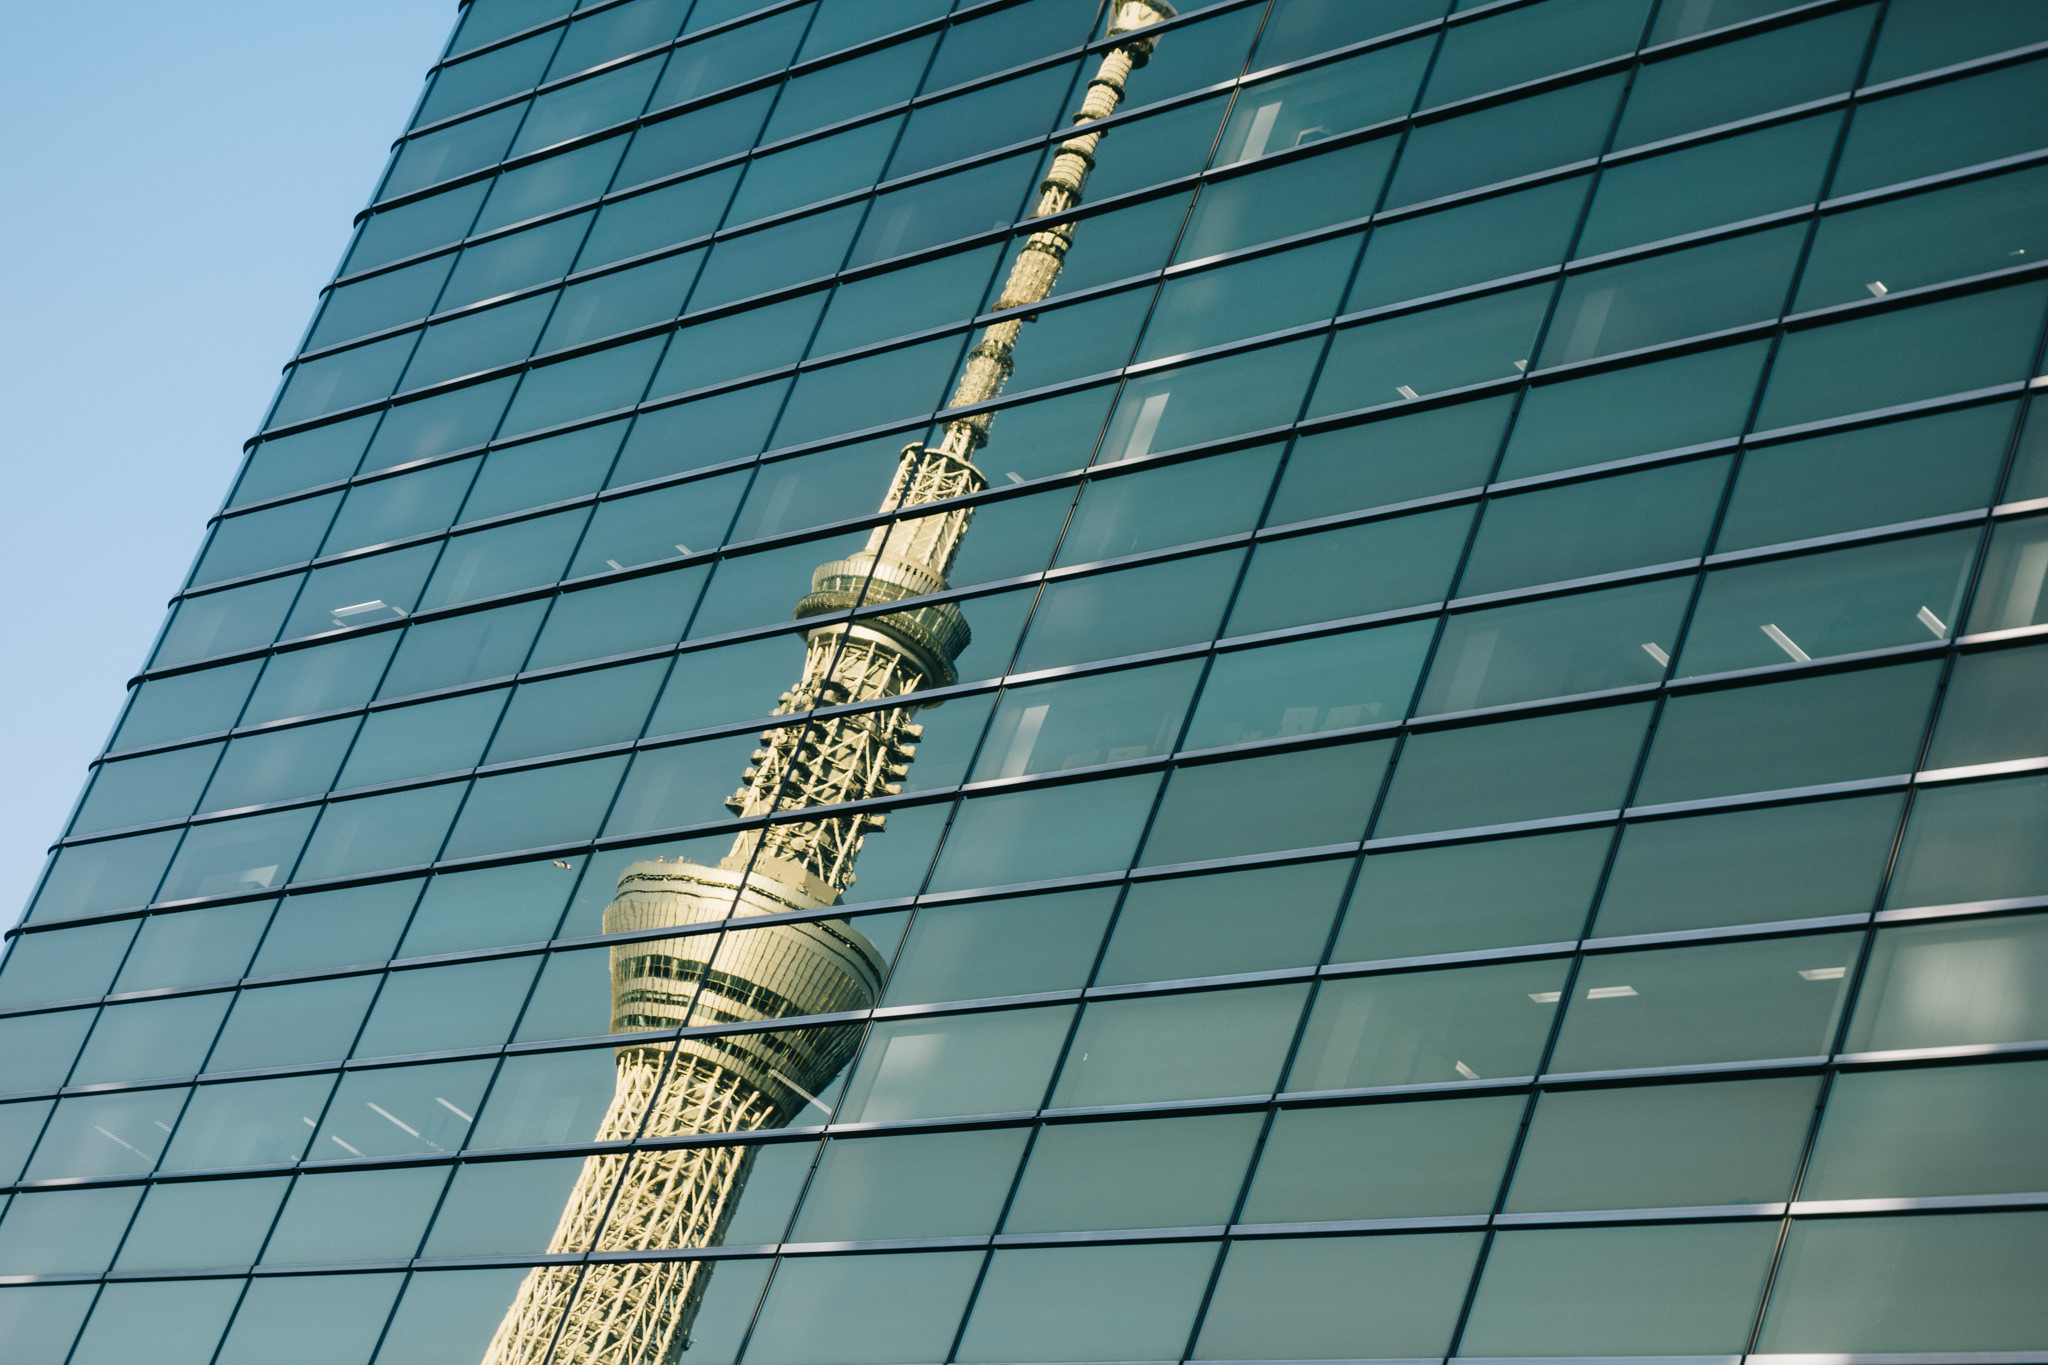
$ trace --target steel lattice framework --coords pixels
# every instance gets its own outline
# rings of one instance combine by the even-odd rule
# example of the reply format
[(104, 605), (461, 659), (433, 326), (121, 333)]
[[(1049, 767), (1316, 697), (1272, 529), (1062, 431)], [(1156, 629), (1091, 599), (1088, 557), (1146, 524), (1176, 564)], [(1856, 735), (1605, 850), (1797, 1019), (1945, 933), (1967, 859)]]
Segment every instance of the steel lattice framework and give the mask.
[[(751, 819), (899, 793), (921, 731), (897, 696), (948, 683), (971, 633), (958, 607), (948, 601), (853, 619), (853, 609), (942, 592), (973, 512), (955, 503), (918, 517), (904, 509), (949, 503), (986, 485), (972, 458), (989, 437), (989, 411), (951, 421), (937, 446), (908, 445), (879, 511), (892, 515), (854, 556), (819, 566), (795, 616), (812, 621), (801, 680), (781, 697), (776, 714), (810, 718), (768, 730), (728, 807)], [(715, 1262), (683, 1260), (636, 1262), (615, 1255), (721, 1243), (752, 1164), (753, 1147), (727, 1142), (589, 1156), (548, 1247), (561, 1261), (533, 1268), (489, 1345), (484, 1365), (674, 1365), (683, 1350)], [(863, 1009), (877, 998), (884, 963), (874, 947), (845, 920), (824, 920), (625, 944), (612, 949), (613, 1032), (636, 1033), (702, 1023), (745, 1024)], [(620, 1047), (616, 1091), (595, 1140), (734, 1134), (787, 1125), (850, 1060), (858, 1031), (847, 1025), (741, 1032)], [(885, 824), (883, 815), (861, 812), (801, 822), (771, 820), (742, 834), (716, 867), (658, 860), (629, 865), (603, 918), (609, 934), (832, 906), (850, 884), (863, 838)], [(1072, 122), (1085, 125), (1115, 112), (1130, 73), (1148, 60), (1155, 40), (1142, 31), (1174, 14), (1166, 0), (1118, 0), (1109, 36), (1131, 35), (1106, 53)], [(1031, 233), (1013, 266), (995, 310), (1024, 309), (1050, 296), (1076, 232), (1070, 221)], [(1024, 314), (988, 325), (971, 349), (949, 406), (969, 409), (999, 397), (1011, 373)], [(1061, 215), (1079, 202), (1104, 133), (1098, 128), (1059, 143), (1031, 216)]]

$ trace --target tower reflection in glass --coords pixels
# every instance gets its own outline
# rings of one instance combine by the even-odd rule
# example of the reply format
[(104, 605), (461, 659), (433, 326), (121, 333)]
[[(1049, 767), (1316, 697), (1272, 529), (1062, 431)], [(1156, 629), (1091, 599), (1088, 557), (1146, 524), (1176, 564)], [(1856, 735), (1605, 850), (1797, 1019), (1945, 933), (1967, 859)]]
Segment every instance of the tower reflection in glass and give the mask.
[[(819, 566), (795, 616), (832, 619), (808, 632), (804, 673), (775, 712), (812, 719), (768, 732), (730, 806), (743, 819), (844, 804), (898, 792), (920, 734), (911, 706), (876, 705), (920, 689), (948, 685), (971, 632), (958, 606), (946, 602), (848, 621), (850, 608), (942, 592), (973, 512), (956, 504), (919, 517), (899, 514), (980, 491), (986, 484), (973, 456), (988, 439), (991, 413), (951, 421), (938, 445), (909, 444), (879, 510), (900, 518), (876, 528), (859, 554)], [(761, 1022), (865, 1009), (878, 997), (885, 963), (873, 945), (845, 919), (770, 924), (741, 933), (632, 941), (612, 949), (613, 1033), (641, 1033), (697, 1023)], [(750, 1131), (787, 1125), (850, 1060), (859, 1030), (847, 1024), (646, 1042), (619, 1048), (616, 1089), (596, 1140)], [(539, 1266), (528, 1274), (488, 1348), (484, 1365), (667, 1365), (682, 1353), (714, 1265), (711, 1261), (596, 1262)], [(629, 864), (603, 917), (606, 934), (830, 908), (848, 887), (863, 840), (885, 817), (862, 812), (818, 820), (770, 822), (741, 834), (717, 866), (658, 860)], [(638, 1251), (719, 1244), (746, 1182), (754, 1148), (736, 1144), (589, 1156), (548, 1247), (551, 1253)], [(1142, 31), (1175, 13), (1164, 0), (1122, 0), (1107, 36), (1132, 35), (1106, 53), (1072, 122), (1085, 126), (1115, 111), (1130, 73), (1149, 59), (1154, 41)], [(1071, 221), (1029, 236), (993, 311), (1023, 308), (1049, 297), (1075, 236)], [(949, 406), (965, 409), (1000, 396), (1025, 316), (1014, 315), (986, 328), (972, 349)], [(1098, 128), (1060, 143), (1030, 216), (1062, 214), (1079, 202), (1104, 133)]]

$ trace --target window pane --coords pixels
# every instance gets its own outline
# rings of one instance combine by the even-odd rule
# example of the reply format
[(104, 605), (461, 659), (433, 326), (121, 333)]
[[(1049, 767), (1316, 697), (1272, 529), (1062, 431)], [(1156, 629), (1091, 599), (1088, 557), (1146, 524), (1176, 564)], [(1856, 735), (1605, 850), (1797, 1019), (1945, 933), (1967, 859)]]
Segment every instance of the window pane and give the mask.
[(1558, 1073), (1821, 1055), (1831, 1049), (1860, 935), (1837, 934), (1733, 944), (1709, 945), (1590, 957), (1574, 984), (1574, 997), (1549, 1066)]
[[(1377, 838), (1429, 831), (1479, 827), (1562, 814), (1618, 807), (1633, 771), (1648, 716), (1647, 705), (1637, 704), (1412, 735), (1404, 748), (1372, 835)], [(1487, 787), (1474, 789), (1468, 775), (1482, 768), (1492, 775)]]
[(1980, 536), (1972, 529), (1715, 570), (1708, 574), (1678, 666), (1679, 677), (1793, 662), (1947, 638), (1955, 625), (1969, 563)]
[(1087, 981), (1115, 900), (1115, 889), (1099, 889), (1010, 900), (919, 907), (889, 982), (885, 1002), (892, 1005), (1028, 994), (1043, 990), (1077, 989)]
[(1430, 1236), (1339, 1238), (1236, 1242), (1231, 1247), (1205, 1319), (1194, 1357), (1201, 1360), (1427, 1358), (1445, 1351), (1462, 1305), (1480, 1239), (1471, 1233)]
[(1350, 877), (1352, 861), (1340, 860), (1138, 883), (1128, 890), (1097, 978), (1098, 984), (1172, 980), (1310, 964), (1320, 959), (1335, 905)]
[(1642, 805), (1726, 795), (1748, 788), (1769, 790), (1884, 776), (1910, 770), (1924, 734), (1940, 663), (1930, 661), (1675, 697), (1667, 704), (1634, 800)]
[(1368, 855), (1332, 953), (1332, 961), (1361, 961), (1570, 940), (1578, 937), (1611, 840), (1609, 830), (1598, 829)]
[(1939, 924), (1885, 929), (1877, 937), (1845, 1048), (1852, 1051), (1881, 1051), (1905, 1048), (2016, 1042), (2048, 1035), (2048, 1011), (2039, 984), (2048, 972), (2048, 917), (2029, 916), (1952, 925)]
[(1842, 1073), (1830, 1090), (1827, 1113), (1801, 1188), (1802, 1199), (1817, 1200), (1978, 1194), (2035, 1189), (2048, 1175), (2042, 1145), (2032, 1140), (2048, 1113), (2048, 1064), (2037, 1062)]
[(1259, 1223), (1490, 1213), (1497, 1197), (1514, 1137), (1527, 1105), (1521, 1096), (1501, 1096), (1420, 1103), (1284, 1109), (1275, 1116), (1240, 1222)]
[(1727, 1354), (1741, 1351), (1750, 1329), (1779, 1229), (1773, 1221), (1632, 1228), (1594, 1228), (1502, 1232), (1494, 1241), (1459, 1349), (1475, 1356), (1535, 1351), (1584, 1356)]
[(799, 1242), (820, 1242), (936, 1236), (984, 1235), (993, 1231), (1029, 1133), (1025, 1128), (833, 1141), (819, 1160), (790, 1239)]
[(1813, 1114), (1818, 1088), (1813, 1078), (1799, 1077), (1767, 1080), (1544, 1092), (1518, 1158), (1514, 1183), (1504, 1207), (1511, 1212), (1606, 1208), (1702, 1206), (1775, 1202), (1787, 1197)]
[(1891, 851), (1904, 801), (1897, 795), (1883, 795), (1629, 824), (1609, 875), (1595, 932), (1605, 936), (1866, 912), (1870, 908)]
[(2028, 1350), (2044, 1328), (2036, 1271), (2048, 1246), (2048, 1217), (2038, 1213), (1995, 1213), (1794, 1222), (1788, 1237), (1758, 1348), (1764, 1352), (1843, 1351), (1871, 1352)]
[(1562, 962), (1548, 961), (1351, 979), (1327, 983), (1319, 993), (1285, 1088), (1300, 1091), (1451, 1082), (1527, 1075), (1534, 1071), (1550, 1026), (1566, 966)]
[(1293, 1036), (1307, 988), (1289, 984), (1235, 991), (1091, 1003), (1086, 1009), (1051, 1103), (1063, 1107), (1269, 1093)]
[[(1212, 1243), (1172, 1243), (1147, 1246), (997, 1250), (980, 1288), (957, 1355), (961, 1361), (1006, 1361), (1023, 1358), (1050, 1361), (1168, 1359), (1184, 1346), (1217, 1252)], [(1056, 1315), (1044, 1311), (1049, 1302), (1061, 1305)]]
[(1229, 1220), (1262, 1121), (1256, 1113), (1186, 1118), (1056, 1125), (1041, 1129), (1004, 1226), (1009, 1233), (1110, 1228), (1219, 1226)]

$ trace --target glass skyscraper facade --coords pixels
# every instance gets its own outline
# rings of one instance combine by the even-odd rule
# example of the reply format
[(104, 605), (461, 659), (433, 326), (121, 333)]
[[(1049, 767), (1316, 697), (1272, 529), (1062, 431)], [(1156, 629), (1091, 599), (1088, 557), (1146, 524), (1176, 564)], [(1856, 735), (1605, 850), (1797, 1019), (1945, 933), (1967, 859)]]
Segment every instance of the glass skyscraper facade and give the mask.
[(1232, 0), (1174, 8), (1156, 0), (470, 0), (0, 966), (0, 1359), (11, 1365), (805, 1365), (1600, 1357), (2009, 1365), (2048, 1359), (2048, 407), (2048, 5), (2031, 0)]

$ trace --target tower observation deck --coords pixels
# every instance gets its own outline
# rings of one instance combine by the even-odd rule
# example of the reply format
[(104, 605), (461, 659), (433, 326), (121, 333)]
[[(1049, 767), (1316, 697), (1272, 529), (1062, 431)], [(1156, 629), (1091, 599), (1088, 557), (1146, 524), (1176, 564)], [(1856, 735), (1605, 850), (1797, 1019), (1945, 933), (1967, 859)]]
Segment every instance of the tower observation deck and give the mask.
[[(876, 528), (860, 553), (819, 566), (795, 616), (812, 621), (802, 674), (775, 712), (811, 719), (768, 731), (729, 807), (745, 819), (844, 804), (899, 792), (921, 733), (911, 705), (887, 706), (888, 699), (955, 681), (954, 662), (971, 637), (960, 608), (948, 602), (850, 619), (851, 609), (942, 592), (974, 510), (954, 503), (919, 517), (904, 509), (946, 503), (986, 486), (973, 457), (989, 437), (989, 412), (950, 421), (937, 444), (908, 444), (879, 510), (896, 518)], [(717, 934), (635, 941), (612, 948), (613, 1033), (643, 1033), (697, 1022), (744, 1023), (861, 1010), (875, 1003), (886, 963), (846, 919), (774, 923), (723, 937), (715, 967), (705, 960)], [(637, 1043), (618, 1049), (616, 1092), (595, 1137), (600, 1142), (784, 1127), (851, 1060), (855, 1031), (822, 1027)], [(596, 1260), (539, 1266), (528, 1273), (486, 1352), (485, 1365), (672, 1365), (684, 1350), (713, 1262)], [(851, 883), (862, 842), (885, 818), (866, 811), (804, 821), (766, 822), (744, 831), (716, 866), (657, 860), (629, 864), (603, 917), (608, 934), (831, 908)], [(549, 1244), (550, 1253), (649, 1251), (719, 1244), (747, 1179), (753, 1148), (737, 1144), (589, 1156)], [(1143, 31), (1175, 13), (1166, 0), (1117, 0), (1107, 35), (1124, 39), (1105, 53), (1071, 122), (1086, 125), (1115, 112), (1131, 72), (1147, 62), (1155, 40)], [(1050, 296), (1076, 232), (1063, 221), (1028, 236), (993, 311), (1027, 308)], [(968, 409), (1002, 394), (1025, 315), (1017, 313), (985, 328), (972, 348), (948, 406)], [(1104, 133), (1098, 128), (1059, 142), (1031, 212), (1034, 219), (1062, 214), (1079, 203)]]

